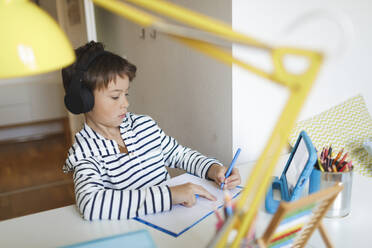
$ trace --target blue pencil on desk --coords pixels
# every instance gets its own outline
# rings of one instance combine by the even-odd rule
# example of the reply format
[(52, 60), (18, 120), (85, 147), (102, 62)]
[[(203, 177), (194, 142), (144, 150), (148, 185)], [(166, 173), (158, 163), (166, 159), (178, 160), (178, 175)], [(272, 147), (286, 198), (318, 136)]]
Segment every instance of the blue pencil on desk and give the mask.
[[(241, 151), (241, 150), (242, 149), (238, 148), (230, 165), (225, 175), (225, 179), (229, 177), (231, 173), (237, 159)], [(223, 182), (222, 181), (221, 186), (220, 188), (223, 189), (225, 183)]]

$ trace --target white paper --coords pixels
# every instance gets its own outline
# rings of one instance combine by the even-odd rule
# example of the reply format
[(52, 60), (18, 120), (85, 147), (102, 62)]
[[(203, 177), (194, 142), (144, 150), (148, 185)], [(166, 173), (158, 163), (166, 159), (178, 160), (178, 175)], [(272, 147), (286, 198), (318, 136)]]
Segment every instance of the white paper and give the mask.
[[(179, 205), (173, 205), (171, 211), (149, 215), (138, 218), (169, 231), (177, 235), (181, 234), (181, 233), (212, 212), (215, 207), (221, 207), (224, 203), (224, 193), (214, 182), (191, 175), (192, 174), (185, 173), (165, 182), (164, 184), (170, 186), (174, 186), (187, 183), (188, 182), (200, 185), (217, 198), (217, 201), (211, 201), (200, 196), (196, 200), (196, 204), (190, 208)], [(236, 189), (230, 190), (231, 196), (234, 197), (241, 191), (241, 188), (234, 188)]]

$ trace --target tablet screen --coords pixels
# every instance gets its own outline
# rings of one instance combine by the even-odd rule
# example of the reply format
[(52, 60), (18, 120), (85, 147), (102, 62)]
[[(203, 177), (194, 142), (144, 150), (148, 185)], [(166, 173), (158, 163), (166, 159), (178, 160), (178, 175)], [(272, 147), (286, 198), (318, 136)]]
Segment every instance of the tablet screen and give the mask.
[(306, 145), (306, 144), (302, 137), (301, 139), (289, 165), (287, 168), (286, 174), (286, 178), (288, 187), (289, 194), (292, 195), (293, 190), (296, 185), (297, 182), (300, 177), (302, 172), (306, 165), (309, 158), (309, 152)]

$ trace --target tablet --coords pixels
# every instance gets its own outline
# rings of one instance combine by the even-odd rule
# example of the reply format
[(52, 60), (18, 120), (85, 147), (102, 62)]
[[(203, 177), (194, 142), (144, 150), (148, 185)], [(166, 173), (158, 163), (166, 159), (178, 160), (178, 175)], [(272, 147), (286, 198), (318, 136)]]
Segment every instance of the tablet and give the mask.
[[(275, 177), (271, 186), (267, 194), (265, 201), (266, 210), (270, 213), (274, 213), (279, 205), (280, 200), (289, 201), (293, 201), (300, 198), (305, 184), (309, 178), (312, 171), (317, 160), (317, 155), (316, 150), (311, 141), (311, 140), (305, 131), (301, 131), (280, 178)], [(279, 190), (280, 192), (281, 199), (279, 200), (274, 199), (273, 194), (273, 190)]]
[[(306, 142), (302, 135), (300, 136), (297, 147), (293, 152), (294, 153), (293, 157), (288, 160), (287, 165), (284, 171), (284, 175), (286, 179), (289, 196), (293, 195), (297, 185), (303, 184), (307, 177), (303, 174), (307, 174), (306, 166), (311, 164), (309, 159), (311, 152), (311, 148)], [(314, 162), (315, 163), (316, 159)]]

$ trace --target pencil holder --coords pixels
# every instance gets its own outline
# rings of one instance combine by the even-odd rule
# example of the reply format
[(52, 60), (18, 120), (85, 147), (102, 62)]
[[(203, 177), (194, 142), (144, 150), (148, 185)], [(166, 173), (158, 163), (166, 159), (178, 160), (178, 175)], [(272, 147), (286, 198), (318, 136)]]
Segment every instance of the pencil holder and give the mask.
[(352, 185), (353, 171), (343, 172), (322, 172), (318, 169), (314, 168), (310, 177), (309, 186), (309, 195), (323, 189), (333, 186), (336, 183), (342, 183), (344, 189), (340, 192), (328, 211), (325, 216), (330, 218), (335, 217), (343, 217), (349, 214), (351, 209), (351, 199)]

